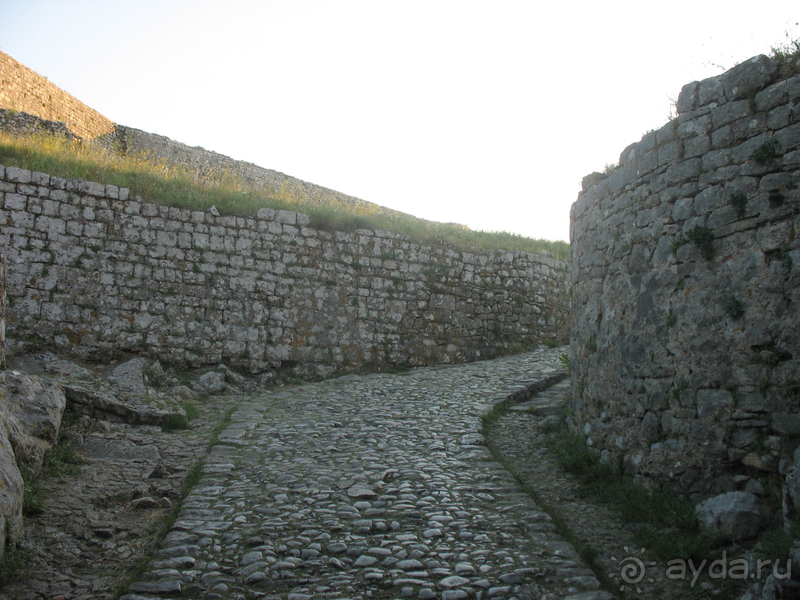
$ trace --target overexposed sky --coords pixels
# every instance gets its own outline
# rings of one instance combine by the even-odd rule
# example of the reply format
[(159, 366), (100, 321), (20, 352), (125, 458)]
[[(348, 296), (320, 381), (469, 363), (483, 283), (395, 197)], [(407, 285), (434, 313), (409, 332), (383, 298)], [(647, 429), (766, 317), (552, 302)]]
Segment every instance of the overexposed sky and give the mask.
[(666, 123), (683, 84), (720, 73), (741, 61), (800, 36), (798, 0), (757, 3), (700, 0), (575, 2), (435, 0), (1, 0), (0, 5), (0, 49), (116, 122), (209, 149), (424, 218), (461, 223), (478, 230), (502, 230), (537, 238), (569, 240), (569, 209), (578, 194), (582, 177), (617, 161), (623, 148)]

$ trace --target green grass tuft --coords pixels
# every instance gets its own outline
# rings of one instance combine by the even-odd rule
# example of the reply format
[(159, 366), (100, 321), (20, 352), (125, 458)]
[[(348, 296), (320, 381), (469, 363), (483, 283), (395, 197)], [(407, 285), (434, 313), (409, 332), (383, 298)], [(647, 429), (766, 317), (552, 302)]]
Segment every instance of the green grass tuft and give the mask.
[(713, 231), (707, 227), (698, 225), (686, 233), (686, 238), (689, 242), (694, 243), (701, 254), (707, 261), (713, 258), (714, 252), (713, 242), (715, 238)]
[(198, 408), (192, 401), (187, 400), (185, 401), (180, 401), (179, 404), (184, 410), (186, 412), (187, 420), (191, 421), (198, 418), (200, 416), (200, 412)]
[(10, 583), (27, 579), (29, 576), (32, 563), (32, 557), (29, 551), (14, 543), (9, 543), (6, 547), (2, 561), (0, 563), (0, 589)]
[(40, 472), (35, 474), (24, 467), (20, 469), (23, 480), (23, 498), (22, 513), (27, 516), (32, 516), (43, 513), (45, 506), (44, 494), (45, 488), (44, 481), (49, 478), (70, 476), (79, 473), (79, 466), (85, 462), (76, 452), (63, 434), (51, 449), (44, 461)]
[(162, 430), (166, 432), (184, 430), (188, 428), (188, 418), (178, 413), (170, 413), (165, 415), (160, 425)]

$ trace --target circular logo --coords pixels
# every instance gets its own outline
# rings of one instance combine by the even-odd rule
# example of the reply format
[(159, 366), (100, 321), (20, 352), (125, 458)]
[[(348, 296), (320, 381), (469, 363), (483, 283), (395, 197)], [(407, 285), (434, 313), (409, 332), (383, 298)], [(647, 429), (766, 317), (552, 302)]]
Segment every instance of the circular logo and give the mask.
[(643, 562), (637, 557), (633, 556), (629, 556), (620, 561), (620, 574), (621, 578), (625, 583), (632, 584), (638, 584), (644, 577), (646, 572), (646, 568)]

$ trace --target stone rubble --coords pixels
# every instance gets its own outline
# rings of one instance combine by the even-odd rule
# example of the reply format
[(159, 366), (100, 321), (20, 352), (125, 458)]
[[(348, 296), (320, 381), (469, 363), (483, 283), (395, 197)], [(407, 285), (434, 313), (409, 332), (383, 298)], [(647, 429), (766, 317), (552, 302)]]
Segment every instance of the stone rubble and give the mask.
[(118, 597), (117, 589), (140, 558), (155, 547), (158, 532), (152, 528), (180, 498), (184, 480), (193, 465), (205, 452), (209, 430), (219, 419), (229, 398), (212, 397), (198, 404), (200, 415), (189, 430), (167, 433), (152, 425), (136, 425), (97, 419), (68, 408), (61, 429), (84, 462), (76, 475), (66, 473), (46, 481), (44, 508), (43, 514), (25, 518), (21, 548), (29, 559), (23, 579), (0, 587), (0, 600), (47, 600), (61, 596), (74, 600), (111, 600)]

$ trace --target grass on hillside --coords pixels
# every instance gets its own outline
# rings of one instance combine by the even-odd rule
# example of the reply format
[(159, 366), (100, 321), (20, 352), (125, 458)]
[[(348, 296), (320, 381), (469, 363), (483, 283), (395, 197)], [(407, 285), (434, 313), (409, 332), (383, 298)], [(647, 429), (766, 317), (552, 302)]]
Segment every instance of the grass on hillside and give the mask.
[(354, 231), (359, 228), (384, 230), (407, 235), (416, 243), (435, 245), (444, 242), (464, 251), (517, 250), (534, 253), (546, 250), (559, 259), (569, 259), (569, 243), (530, 238), (506, 232), (473, 231), (458, 225), (432, 222), (399, 213), (382, 212), (379, 206), (357, 209), (343, 204), (315, 205), (299, 202), (288, 189), (271, 196), (228, 171), (201, 175), (188, 168), (169, 166), (166, 162), (154, 160), (145, 154), (122, 154), (105, 150), (94, 145), (45, 134), (19, 135), (0, 132), (0, 164), (49, 174), (68, 179), (79, 179), (127, 188), (147, 201), (170, 206), (204, 210), (214, 205), (223, 214), (250, 215), (265, 207), (309, 214), (312, 227), (328, 231)]

